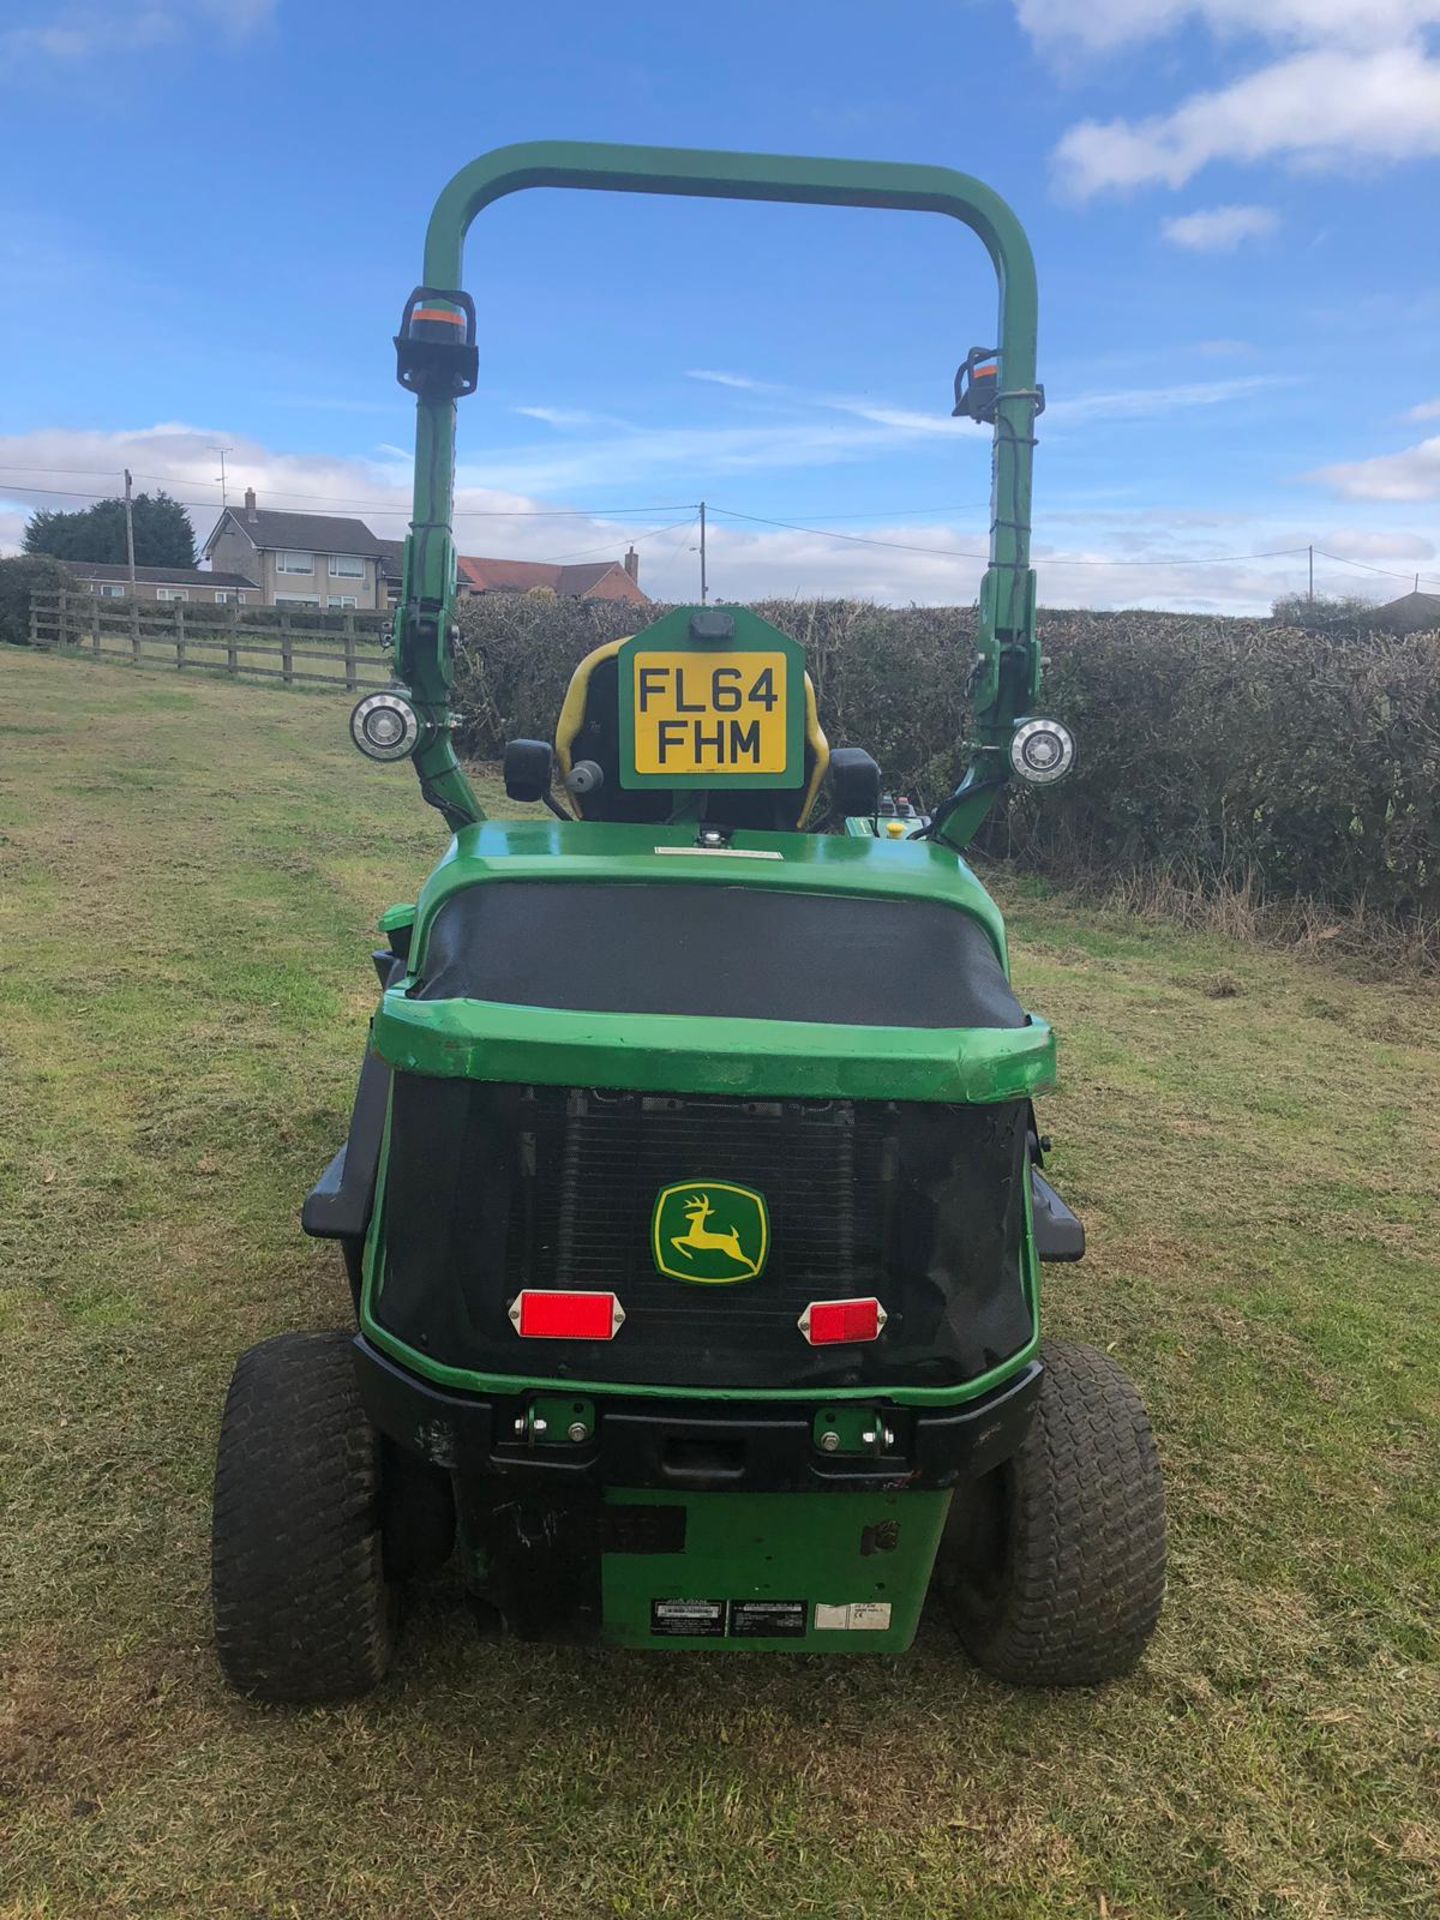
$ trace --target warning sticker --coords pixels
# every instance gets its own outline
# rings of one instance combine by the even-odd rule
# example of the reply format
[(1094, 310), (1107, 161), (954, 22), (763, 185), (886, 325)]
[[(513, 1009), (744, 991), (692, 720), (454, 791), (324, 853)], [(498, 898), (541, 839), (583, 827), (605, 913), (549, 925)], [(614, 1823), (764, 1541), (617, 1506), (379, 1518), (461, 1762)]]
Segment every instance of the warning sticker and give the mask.
[(802, 1601), (753, 1600), (732, 1602), (730, 1609), (730, 1634), (735, 1637), (803, 1637), (806, 1631), (807, 1605)]
[(849, 1631), (887, 1631), (891, 1625), (892, 1607), (888, 1602), (856, 1602), (845, 1604), (816, 1603), (814, 1614), (814, 1630)]
[(652, 1635), (674, 1637), (723, 1637), (726, 1629), (726, 1603), (722, 1601), (674, 1599), (651, 1601), (650, 1630)]

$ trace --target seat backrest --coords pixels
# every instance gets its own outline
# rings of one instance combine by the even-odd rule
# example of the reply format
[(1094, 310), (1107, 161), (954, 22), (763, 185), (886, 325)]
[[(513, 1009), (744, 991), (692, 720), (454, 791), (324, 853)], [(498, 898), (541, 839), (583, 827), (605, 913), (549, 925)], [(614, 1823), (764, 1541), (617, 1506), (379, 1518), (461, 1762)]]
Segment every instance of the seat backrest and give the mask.
[[(599, 788), (583, 797), (571, 793), (571, 804), (583, 819), (661, 824), (674, 811), (675, 795), (662, 789), (630, 790), (620, 784), (619, 668), (618, 654), (625, 640), (612, 641), (596, 649), (579, 662), (573, 674), (556, 725), (555, 748), (562, 775), (567, 779), (575, 763), (589, 759), (599, 766), (605, 779)], [(814, 688), (807, 671), (805, 675), (805, 729), (804, 784), (797, 788), (716, 788), (705, 791), (702, 818), (732, 827), (792, 830), (806, 826), (829, 765), (830, 747), (818, 719)]]

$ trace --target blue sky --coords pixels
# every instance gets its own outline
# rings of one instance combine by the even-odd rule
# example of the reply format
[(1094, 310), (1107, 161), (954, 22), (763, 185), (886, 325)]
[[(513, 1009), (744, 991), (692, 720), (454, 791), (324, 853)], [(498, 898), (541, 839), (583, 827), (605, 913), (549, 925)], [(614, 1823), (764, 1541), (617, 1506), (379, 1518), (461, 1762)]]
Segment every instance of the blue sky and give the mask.
[[(361, 511), (384, 533), (403, 530), (412, 411), (393, 379), (392, 335), (435, 194), (454, 169), (491, 145), (546, 136), (939, 162), (980, 174), (1012, 202), (1030, 231), (1041, 270), (1041, 373), (1050, 397), (1037, 457), (1036, 552), (1045, 602), (1253, 608), (1304, 582), (1304, 555), (1219, 560), (1314, 545), (1395, 576), (1317, 560), (1318, 586), (1390, 598), (1418, 571), (1440, 591), (1440, 0), (996, 0), (732, 0), (725, 8), (559, 3), (493, 8), (436, 0), (0, 0), (0, 544), (16, 544), (27, 510), (109, 490), (121, 465), (170, 485), (209, 529), (222, 444), (233, 488), (254, 484), (264, 503)], [(618, 551), (633, 533), (656, 593), (694, 591), (693, 502), (711, 502), (711, 581), (723, 595), (836, 592), (900, 601), (969, 599), (987, 522), (985, 439), (947, 416), (954, 363), (993, 332), (994, 289), (984, 251), (959, 227), (922, 216), (530, 192), (487, 211), (472, 230), (466, 277), (480, 309), (481, 392), (461, 407), (461, 549), (549, 558)]]

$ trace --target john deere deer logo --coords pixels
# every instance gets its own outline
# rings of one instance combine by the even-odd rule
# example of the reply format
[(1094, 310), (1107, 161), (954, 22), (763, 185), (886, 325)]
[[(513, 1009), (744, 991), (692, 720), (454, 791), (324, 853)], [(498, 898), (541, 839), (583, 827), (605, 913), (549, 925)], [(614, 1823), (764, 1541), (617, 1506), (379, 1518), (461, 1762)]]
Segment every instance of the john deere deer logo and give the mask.
[(758, 1192), (734, 1184), (710, 1181), (694, 1181), (667, 1187), (657, 1197), (652, 1218), (652, 1252), (658, 1271), (677, 1279), (706, 1284), (730, 1284), (756, 1277), (763, 1271), (768, 1253), (769, 1225), (765, 1200)]

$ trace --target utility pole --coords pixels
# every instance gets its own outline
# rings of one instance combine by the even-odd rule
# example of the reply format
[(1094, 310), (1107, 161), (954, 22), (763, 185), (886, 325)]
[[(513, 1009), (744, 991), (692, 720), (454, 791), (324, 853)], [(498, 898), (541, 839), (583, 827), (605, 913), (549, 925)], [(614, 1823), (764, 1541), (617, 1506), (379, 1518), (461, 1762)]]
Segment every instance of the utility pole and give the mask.
[(139, 663), (141, 654), (139, 619), (137, 596), (132, 493), (132, 476), (128, 467), (124, 470), (127, 564), (132, 656), (135, 662)]
[(708, 595), (707, 574), (706, 519), (706, 503), (702, 500), (699, 504), (699, 547), (700, 569), (700, 594), (702, 607), (706, 604)]
[(225, 456), (233, 448), (223, 447), (213, 447), (209, 449), (218, 453), (220, 464), (220, 473), (218, 477), (218, 482), (221, 488), (222, 502), (222, 514), (228, 506), (227, 491), (227, 480), (225, 462)]
[(130, 596), (133, 602), (136, 590), (136, 573), (131, 472), (127, 467), (124, 471), (127, 562), (128, 581)]
[(1314, 549), (1312, 543), (1308, 548), (1308, 599), (1313, 605), (1314, 597)]

